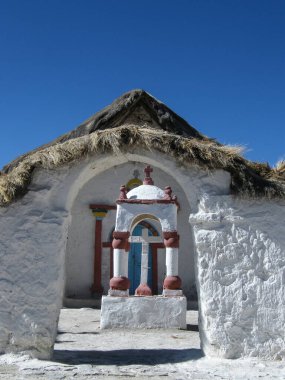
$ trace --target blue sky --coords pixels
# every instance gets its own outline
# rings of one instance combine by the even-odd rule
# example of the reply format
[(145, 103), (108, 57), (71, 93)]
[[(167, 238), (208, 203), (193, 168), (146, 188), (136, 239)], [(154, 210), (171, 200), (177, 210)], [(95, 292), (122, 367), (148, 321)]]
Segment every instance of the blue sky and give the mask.
[(201, 132), (223, 143), (246, 145), (246, 157), (252, 160), (273, 163), (285, 156), (285, 1), (277, 0), (103, 0), (0, 0), (0, 167), (16, 157), (67, 132), (125, 92), (135, 88), (143, 88), (166, 104)]

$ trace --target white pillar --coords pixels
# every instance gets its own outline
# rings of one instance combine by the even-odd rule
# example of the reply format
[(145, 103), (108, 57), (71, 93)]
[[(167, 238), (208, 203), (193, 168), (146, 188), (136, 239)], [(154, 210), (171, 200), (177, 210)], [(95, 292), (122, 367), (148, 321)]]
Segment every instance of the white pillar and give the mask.
[(176, 248), (166, 247), (166, 275), (169, 276), (178, 276), (178, 248)]
[(114, 249), (113, 256), (113, 276), (116, 277), (128, 277), (128, 252), (125, 251), (125, 249)]
[(128, 260), (129, 252), (125, 250), (124, 249), (123, 258), (123, 274), (124, 272), (123, 276), (128, 278)]

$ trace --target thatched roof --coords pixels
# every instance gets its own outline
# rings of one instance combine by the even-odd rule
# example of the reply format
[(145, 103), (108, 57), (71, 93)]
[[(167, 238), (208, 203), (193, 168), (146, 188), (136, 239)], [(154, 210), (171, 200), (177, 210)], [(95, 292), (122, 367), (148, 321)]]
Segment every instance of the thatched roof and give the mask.
[(4, 167), (0, 177), (0, 205), (5, 206), (26, 192), (35, 168), (55, 168), (78, 160), (87, 155), (94, 155), (98, 153), (117, 153), (123, 151), (131, 151), (139, 149), (154, 150), (170, 155), (182, 165), (194, 165), (208, 170), (223, 169), (231, 173), (231, 188), (233, 193), (248, 197), (285, 198), (285, 187), (284, 162), (280, 163), (275, 169), (271, 169), (268, 164), (255, 163), (242, 158), (240, 148), (223, 145), (203, 135), (163, 104), (142, 90), (134, 90), (123, 95), (107, 107), (90, 118), (74, 130), (41, 147), (21, 156)]

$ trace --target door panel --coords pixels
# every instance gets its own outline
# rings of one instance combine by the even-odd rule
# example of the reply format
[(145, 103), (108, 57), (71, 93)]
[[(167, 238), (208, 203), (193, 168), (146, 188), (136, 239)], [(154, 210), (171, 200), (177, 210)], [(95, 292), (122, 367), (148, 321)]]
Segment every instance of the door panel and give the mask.
[[(129, 252), (128, 267), (128, 276), (131, 283), (130, 288), (130, 294), (133, 295), (136, 289), (140, 284), (141, 270), (141, 261), (142, 243), (131, 243), (131, 247)], [(147, 281), (150, 288), (152, 288), (152, 257), (151, 248), (149, 245), (148, 260), (148, 279)], [(132, 236), (142, 236), (142, 229), (146, 227), (139, 225), (137, 225), (134, 230)], [(148, 229), (148, 235), (152, 237), (152, 232)]]

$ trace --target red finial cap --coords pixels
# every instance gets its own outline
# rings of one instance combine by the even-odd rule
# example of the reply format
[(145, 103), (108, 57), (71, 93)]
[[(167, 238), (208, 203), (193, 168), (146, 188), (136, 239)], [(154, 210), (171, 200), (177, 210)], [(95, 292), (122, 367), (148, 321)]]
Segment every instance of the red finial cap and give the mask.
[(127, 199), (127, 190), (125, 186), (126, 185), (121, 185), (120, 190), (119, 200), (122, 200)]
[(150, 166), (149, 164), (144, 170), (145, 174), (145, 178), (143, 182), (144, 185), (153, 185), (154, 183), (151, 177), (150, 178), (150, 174), (154, 171), (153, 170)]

